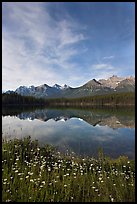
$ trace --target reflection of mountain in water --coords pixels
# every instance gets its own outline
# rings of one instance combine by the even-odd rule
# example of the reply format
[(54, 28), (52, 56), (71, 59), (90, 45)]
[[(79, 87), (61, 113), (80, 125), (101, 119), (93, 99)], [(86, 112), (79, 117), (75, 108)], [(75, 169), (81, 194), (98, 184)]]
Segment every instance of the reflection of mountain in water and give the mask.
[(69, 119), (73, 118), (73, 117), (82, 119), (93, 126), (95, 126), (99, 124), (100, 126), (104, 126), (106, 125), (112, 128), (128, 127), (131, 128), (135, 127), (135, 123), (134, 116), (130, 115), (126, 115), (126, 116), (121, 114), (117, 114), (114, 112), (104, 112), (92, 110), (84, 110), (68, 109), (62, 110), (56, 109), (43, 109), (41, 110), (36, 110), (32, 112), (23, 112), (17, 115), (17, 117), (24, 120), (29, 118), (31, 120), (37, 119), (45, 122), (51, 119), (55, 120), (53, 121), (58, 121), (62, 120), (66, 121)]

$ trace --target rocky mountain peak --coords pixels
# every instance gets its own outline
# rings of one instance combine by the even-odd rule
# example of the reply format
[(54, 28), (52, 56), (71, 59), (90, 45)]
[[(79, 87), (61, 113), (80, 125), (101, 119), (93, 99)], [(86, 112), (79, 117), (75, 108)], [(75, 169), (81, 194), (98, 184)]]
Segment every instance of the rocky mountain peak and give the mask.
[(25, 86), (21, 86), (15, 90), (15, 94), (16, 93), (26, 96), (30, 96), (39, 97), (49, 98), (70, 97), (82, 97), (94, 95), (118, 92), (125, 92), (129, 91), (134, 92), (135, 90), (135, 77), (130, 76), (128, 77), (118, 77), (117, 75), (113, 75), (107, 79), (103, 79), (97, 80), (95, 78), (89, 81), (85, 84), (79, 87), (74, 88), (70, 87), (67, 85), (66, 84), (62, 85), (55, 84), (54, 86), (49, 86), (46, 84), (41, 85), (36, 87), (32, 85), (32, 86), (27, 87)]

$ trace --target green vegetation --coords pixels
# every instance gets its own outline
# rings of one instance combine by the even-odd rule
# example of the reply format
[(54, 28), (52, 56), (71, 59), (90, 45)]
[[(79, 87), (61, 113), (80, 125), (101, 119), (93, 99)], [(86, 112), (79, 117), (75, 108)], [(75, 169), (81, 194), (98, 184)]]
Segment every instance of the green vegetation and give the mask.
[(102, 151), (100, 150), (98, 155), (98, 159), (90, 158), (81, 158), (74, 155), (74, 152), (70, 155), (63, 155), (51, 146), (47, 145), (44, 147), (39, 147), (38, 141), (31, 141), (30, 137), (29, 138), (9, 140), (3, 139), (2, 152), (2, 201), (23, 202), (73, 202), (123, 202), (135, 202), (135, 164), (133, 160), (129, 161), (127, 157), (120, 157), (114, 160), (104, 156)]
[(67, 107), (71, 106), (75, 107), (79, 106), (83, 107), (98, 106), (117, 106), (130, 105), (134, 105), (135, 103), (135, 93), (131, 92), (126, 92), (128, 93), (115, 93), (100, 95), (90, 96), (78, 98), (65, 98), (51, 99), (47, 99), (47, 103), (53, 106), (55, 105), (59, 106), (63, 106)]
[(16, 94), (18, 93), (5, 94), (7, 93), (2, 94), (2, 104), (5, 105), (38, 105), (55, 106), (76, 107), (81, 106), (81, 107), (100, 106), (106, 106), (110, 105), (113, 106), (134, 105), (135, 103), (135, 93), (131, 92), (126, 92), (128, 93), (115, 93), (100, 95), (90, 96), (78, 98), (52, 98), (54, 99), (37, 98), (30, 96), (23, 96)]
[(8, 94), (7, 93), (3, 93), (2, 96), (2, 104), (5, 105), (41, 105), (45, 103), (45, 100), (42, 98), (36, 98), (32, 96), (22, 96), (16, 93), (12, 93)]

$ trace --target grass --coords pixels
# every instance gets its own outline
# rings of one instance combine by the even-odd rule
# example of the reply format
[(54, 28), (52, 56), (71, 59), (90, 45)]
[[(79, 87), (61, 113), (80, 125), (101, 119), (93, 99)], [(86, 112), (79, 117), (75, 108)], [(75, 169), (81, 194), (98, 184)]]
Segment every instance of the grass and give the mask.
[(45, 147), (39, 147), (38, 141), (31, 141), (31, 137), (25, 137), (27, 138), (10, 140), (3, 139), (2, 152), (2, 201), (5, 202), (55, 202), (123, 202), (135, 202), (135, 163), (131, 160), (129, 161), (127, 157), (122, 156), (114, 160), (104, 156), (102, 151), (100, 150), (98, 155), (98, 159), (92, 158), (81, 158), (72, 154), (68, 155), (63, 155), (50, 145), (46, 145)]

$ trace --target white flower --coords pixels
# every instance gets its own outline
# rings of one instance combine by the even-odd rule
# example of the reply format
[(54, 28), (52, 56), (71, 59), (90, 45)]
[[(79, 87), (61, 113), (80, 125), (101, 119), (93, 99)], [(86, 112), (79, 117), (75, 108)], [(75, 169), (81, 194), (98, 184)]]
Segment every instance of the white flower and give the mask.
[(115, 201), (114, 200), (114, 198), (111, 198), (111, 202)]
[(33, 175), (33, 172), (28, 172), (29, 175)]
[(92, 188), (95, 189), (94, 185)]
[(4, 181), (7, 181), (7, 179), (4, 179)]

